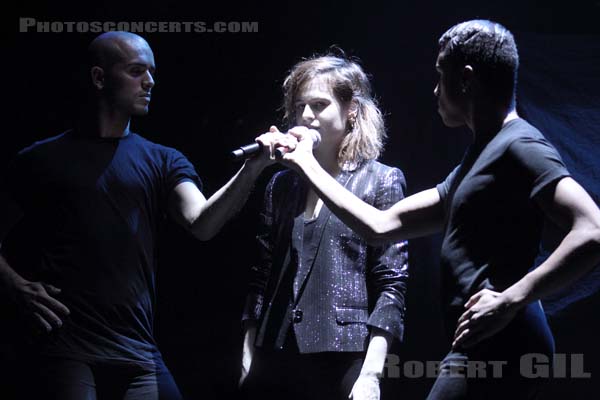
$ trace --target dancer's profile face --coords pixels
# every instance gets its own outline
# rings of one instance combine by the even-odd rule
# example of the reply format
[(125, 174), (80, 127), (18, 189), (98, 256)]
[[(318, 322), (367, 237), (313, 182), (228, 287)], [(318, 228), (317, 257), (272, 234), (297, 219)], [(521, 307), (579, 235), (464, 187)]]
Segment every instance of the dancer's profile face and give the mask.
[(128, 41), (119, 43), (120, 52), (121, 54), (118, 61), (108, 68), (106, 72), (106, 87), (107, 95), (111, 97), (111, 102), (118, 110), (131, 115), (143, 115), (147, 114), (151, 96), (151, 91), (155, 83), (154, 79), (155, 67), (154, 57), (152, 51), (146, 42), (141, 41)]
[(336, 154), (347, 131), (349, 105), (342, 104), (336, 97), (332, 91), (330, 82), (327, 75), (322, 74), (307, 82), (300, 88), (296, 98), (295, 108), (296, 124), (317, 130), (321, 135), (321, 143), (315, 150), (315, 155), (321, 154)]
[(449, 127), (457, 127), (465, 124), (465, 97), (461, 88), (461, 78), (460, 67), (452, 64), (448, 61), (444, 59), (444, 53), (441, 51), (436, 60), (436, 67), (439, 77), (438, 82), (434, 90), (434, 94), (438, 100), (438, 111), (445, 125)]

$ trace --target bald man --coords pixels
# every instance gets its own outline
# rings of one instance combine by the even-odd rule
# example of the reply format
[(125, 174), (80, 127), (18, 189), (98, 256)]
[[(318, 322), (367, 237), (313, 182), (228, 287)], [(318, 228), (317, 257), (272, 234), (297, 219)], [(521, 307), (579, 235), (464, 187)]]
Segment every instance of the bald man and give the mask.
[[(22, 217), (39, 240), (41, 256), (31, 276), (20, 276), (0, 255), (0, 282), (2, 291), (31, 323), (32, 330), (38, 330), (39, 356), (33, 365), (37, 376), (29, 382), (40, 392), (36, 398), (73, 399), (179, 399), (181, 395), (162, 359), (153, 336), (153, 309), (156, 299), (155, 276), (157, 230), (163, 215), (168, 214), (200, 240), (210, 239), (243, 204), (256, 177), (271, 162), (267, 152), (246, 162), (234, 177), (207, 201), (201, 192), (201, 182), (192, 165), (180, 152), (151, 142), (129, 130), (131, 117), (147, 115), (154, 85), (155, 62), (152, 50), (144, 38), (127, 32), (110, 32), (97, 37), (89, 46), (91, 95), (89, 106), (76, 127), (59, 135), (36, 143), (20, 152), (11, 165), (0, 188), (0, 241)], [(259, 140), (265, 149), (270, 145)]]

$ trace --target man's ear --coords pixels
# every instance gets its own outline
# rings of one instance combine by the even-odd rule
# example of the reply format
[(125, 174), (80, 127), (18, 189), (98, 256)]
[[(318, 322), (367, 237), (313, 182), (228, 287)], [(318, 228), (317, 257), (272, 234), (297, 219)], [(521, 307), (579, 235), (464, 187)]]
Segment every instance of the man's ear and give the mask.
[(462, 70), (461, 83), (461, 89), (462, 93), (466, 93), (470, 91), (472, 88), (474, 82), (475, 76), (474, 70), (472, 66), (470, 65), (465, 65)]
[(102, 68), (98, 66), (91, 67), (90, 74), (93, 86), (97, 89), (101, 91), (104, 87), (105, 83), (105, 76), (103, 68)]

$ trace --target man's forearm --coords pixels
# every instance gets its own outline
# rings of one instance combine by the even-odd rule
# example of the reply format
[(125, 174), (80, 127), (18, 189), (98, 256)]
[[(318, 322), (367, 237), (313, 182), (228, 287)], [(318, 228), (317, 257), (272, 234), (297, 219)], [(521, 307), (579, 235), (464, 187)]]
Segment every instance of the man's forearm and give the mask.
[(385, 230), (383, 212), (364, 202), (348, 191), (323, 169), (313, 157), (307, 158), (300, 164), (301, 172), (314, 189), (317, 194), (334, 214), (366, 240), (370, 243), (378, 242), (380, 233)]
[(554, 292), (571, 284), (588, 272), (600, 262), (600, 211), (592, 199), (582, 187), (570, 177), (559, 180), (552, 193), (548, 192), (544, 195), (540, 195), (537, 199), (538, 203), (546, 215), (559, 225), (568, 229), (568, 233), (544, 263), (502, 293), (510, 303), (520, 305), (545, 297)]
[(536, 300), (543, 298), (560, 289), (569, 286), (600, 263), (600, 232), (598, 228), (592, 229), (585, 228), (571, 230), (560, 244), (544, 263), (507, 289), (503, 293), (513, 304), (524, 305)]
[(318, 195), (335, 215), (370, 244), (379, 244), (411, 239), (424, 236), (438, 232), (442, 229), (444, 222), (443, 210), (438, 192), (435, 188), (422, 191), (405, 198), (385, 210), (380, 210), (364, 202), (342, 186), (323, 169), (312, 156), (304, 156), (297, 164), (303, 175), (310, 183)]
[(208, 240), (218, 233), (222, 226), (238, 212), (243, 207), (256, 180), (264, 168), (264, 166), (247, 160), (242, 167), (227, 183), (211, 196), (199, 210), (191, 225), (190, 229), (195, 236), (202, 240)]
[(579, 218), (557, 248), (544, 263), (502, 292), (496, 292), (484, 289), (472, 296), (465, 305), (466, 309), (458, 321), (458, 325), (454, 337), (453, 348), (459, 348), (472, 346), (504, 329), (520, 309), (532, 302), (543, 298), (561, 289), (569, 286), (600, 262), (600, 213), (594, 212), (584, 218)]

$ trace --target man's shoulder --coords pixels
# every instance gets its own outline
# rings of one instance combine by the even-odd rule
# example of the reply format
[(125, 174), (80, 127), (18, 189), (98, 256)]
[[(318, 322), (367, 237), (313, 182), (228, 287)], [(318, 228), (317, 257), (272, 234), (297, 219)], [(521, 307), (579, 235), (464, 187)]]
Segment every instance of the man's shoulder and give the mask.
[(545, 138), (541, 131), (527, 121), (521, 118), (518, 118), (512, 121), (511, 121), (501, 130), (505, 132), (506, 139), (510, 142), (521, 140), (536, 139), (545, 139)]
[(54, 150), (60, 148), (65, 142), (67, 138), (71, 131), (69, 130), (56, 135), (36, 141), (35, 142), (19, 151), (18, 156), (26, 156), (32, 154), (42, 153)]
[(538, 148), (554, 148), (550, 141), (546, 138), (540, 130), (523, 119), (519, 119), (511, 126), (506, 139), (506, 146), (508, 154), (521, 153), (526, 156), (528, 152), (534, 151)]
[(486, 154), (489, 159), (494, 160), (508, 156), (513, 156), (516, 151), (526, 151), (532, 149), (531, 144), (550, 144), (539, 130), (524, 119), (518, 118), (508, 122), (488, 144), (483, 154)]
[(167, 151), (168, 147), (152, 141), (138, 133), (132, 132), (129, 134), (131, 140), (136, 146), (145, 147), (149, 149), (154, 149), (160, 151)]
[(152, 154), (157, 157), (163, 158), (167, 158), (175, 156), (179, 157), (179, 156), (183, 157), (183, 154), (178, 150), (172, 147), (157, 143), (137, 133), (130, 133), (132, 141), (135, 146), (148, 152)]

